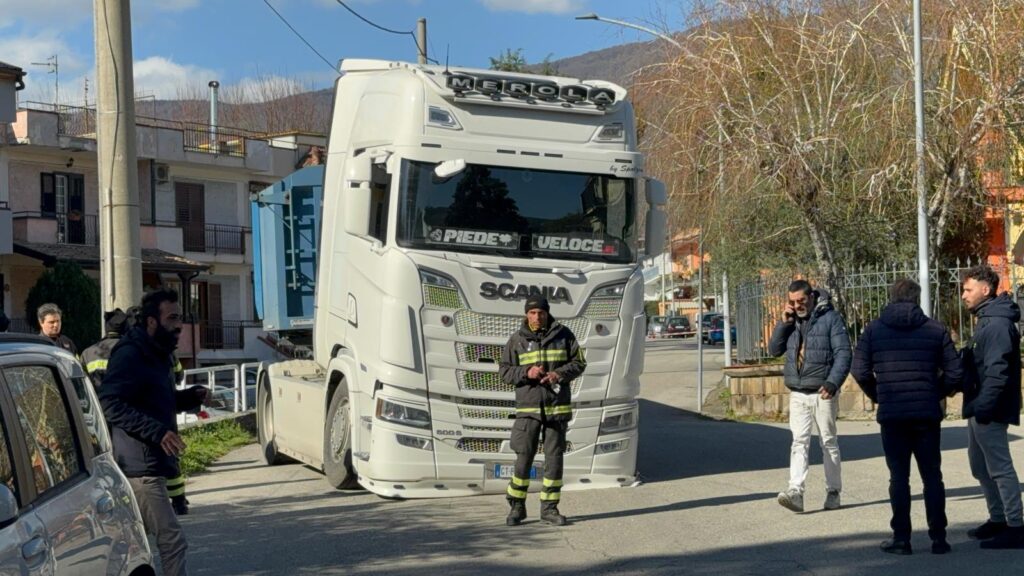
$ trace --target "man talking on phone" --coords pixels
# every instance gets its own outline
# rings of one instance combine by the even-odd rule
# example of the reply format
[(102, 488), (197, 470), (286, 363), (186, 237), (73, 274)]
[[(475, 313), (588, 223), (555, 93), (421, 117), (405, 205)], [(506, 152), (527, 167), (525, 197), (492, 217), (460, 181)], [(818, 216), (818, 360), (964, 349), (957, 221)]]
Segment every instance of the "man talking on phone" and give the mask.
[(789, 486), (776, 497), (780, 505), (795, 512), (804, 512), (804, 493), (812, 429), (817, 428), (823, 455), (826, 487), (825, 511), (840, 508), (841, 478), (841, 462), (836, 425), (839, 391), (850, 369), (852, 357), (851, 347), (844, 320), (832, 305), (829, 293), (821, 288), (813, 289), (806, 280), (795, 280), (790, 284), (783, 319), (775, 327), (769, 345), (769, 355), (776, 357), (785, 354), (784, 383), (790, 391), (789, 421), (793, 439), (791, 447)]
[(179, 476), (179, 458), (186, 447), (177, 430), (176, 413), (196, 408), (205, 400), (206, 390), (198, 386), (179, 391), (175, 389), (174, 354), (183, 325), (177, 292), (159, 289), (144, 296), (137, 324), (113, 347), (99, 396), (111, 432), (115, 459), (132, 486), (147, 533), (155, 535), (164, 575), (187, 575), (185, 558), (187, 543), (168, 496), (166, 478)]

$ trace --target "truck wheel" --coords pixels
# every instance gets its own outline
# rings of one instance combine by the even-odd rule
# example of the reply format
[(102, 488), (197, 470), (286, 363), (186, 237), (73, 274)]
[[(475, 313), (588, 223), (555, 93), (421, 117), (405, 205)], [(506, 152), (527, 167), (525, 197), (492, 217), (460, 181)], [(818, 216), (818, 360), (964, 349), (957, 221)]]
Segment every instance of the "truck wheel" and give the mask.
[(358, 477), (352, 463), (351, 442), (352, 438), (349, 401), (348, 394), (343, 390), (338, 390), (332, 398), (325, 428), (323, 466), (328, 482), (337, 489), (359, 489)]
[(258, 441), (266, 464), (271, 466), (288, 462), (290, 459), (279, 453), (276, 443), (274, 429), (274, 416), (272, 395), (268, 377), (265, 373), (261, 373), (259, 382), (257, 398), (257, 421)]

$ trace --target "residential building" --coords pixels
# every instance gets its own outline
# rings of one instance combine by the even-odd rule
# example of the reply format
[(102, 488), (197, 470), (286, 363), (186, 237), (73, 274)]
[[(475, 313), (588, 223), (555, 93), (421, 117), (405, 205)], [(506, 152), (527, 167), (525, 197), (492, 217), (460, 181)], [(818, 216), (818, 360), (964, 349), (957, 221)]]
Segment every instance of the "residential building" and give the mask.
[[(136, 124), (140, 231), (144, 288), (167, 287), (183, 293), (183, 304), (188, 320), (178, 350), (186, 366), (212, 365), (273, 358), (272, 350), (258, 339), (261, 331), (254, 315), (250, 194), (291, 173), (313, 149), (314, 155), (326, 145), (324, 136), (296, 133), (271, 136), (228, 127), (137, 117)], [(99, 279), (99, 199), (94, 108), (24, 103), (0, 140), (0, 211), (6, 206), (11, 226), (0, 226), (0, 282), (3, 307), (14, 320), (14, 329), (33, 330), (35, 322), (24, 308), (27, 294), (46, 267), (59, 260), (75, 260), (92, 276)]]

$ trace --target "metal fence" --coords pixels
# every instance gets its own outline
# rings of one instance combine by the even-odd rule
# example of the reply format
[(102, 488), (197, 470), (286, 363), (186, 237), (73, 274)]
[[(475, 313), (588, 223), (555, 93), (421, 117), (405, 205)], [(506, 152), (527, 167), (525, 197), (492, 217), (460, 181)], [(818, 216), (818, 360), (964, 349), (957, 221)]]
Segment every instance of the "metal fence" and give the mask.
[[(736, 289), (734, 321), (737, 335), (737, 360), (742, 363), (759, 363), (770, 357), (767, 348), (773, 328), (782, 318), (789, 283), (795, 278), (805, 278), (816, 285), (814, 274), (785, 274), (772, 272), (763, 274), (755, 281), (740, 284)], [(837, 307), (844, 317), (853, 343), (857, 340), (867, 324), (877, 318), (888, 302), (888, 289), (897, 279), (910, 278), (916, 281), (918, 277), (916, 263), (863, 268), (845, 273), (836, 280), (839, 293)], [(971, 316), (960, 298), (963, 272), (982, 261), (967, 260), (948, 267), (932, 269), (929, 274), (932, 299), (931, 316), (949, 328), (955, 341), (967, 340), (972, 336), (973, 324)]]

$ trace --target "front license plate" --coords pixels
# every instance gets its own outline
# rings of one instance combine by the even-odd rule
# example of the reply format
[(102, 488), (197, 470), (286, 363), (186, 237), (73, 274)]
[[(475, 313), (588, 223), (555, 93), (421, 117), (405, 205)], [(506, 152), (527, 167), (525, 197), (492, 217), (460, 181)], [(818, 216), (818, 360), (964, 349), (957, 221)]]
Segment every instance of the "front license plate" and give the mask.
[[(514, 464), (494, 464), (494, 478), (507, 479), (512, 477), (514, 473)], [(539, 475), (539, 468), (535, 466), (531, 468), (530, 475), (530, 479), (536, 479)]]

